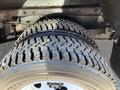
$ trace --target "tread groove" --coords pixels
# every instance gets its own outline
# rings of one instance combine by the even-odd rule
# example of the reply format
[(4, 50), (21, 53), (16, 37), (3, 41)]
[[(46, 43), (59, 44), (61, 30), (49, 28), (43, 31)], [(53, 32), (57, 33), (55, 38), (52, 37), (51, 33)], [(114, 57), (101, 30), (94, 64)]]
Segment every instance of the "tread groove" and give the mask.
[(52, 60), (53, 56), (52, 52), (49, 47), (46, 48), (48, 48), (50, 60)]
[(12, 58), (12, 55), (10, 55), (8, 66), (12, 67), (11, 66)]
[(60, 41), (60, 40), (56, 34), (55, 36), (58, 41), (59, 43)]
[(50, 36), (49, 35), (48, 38), (51, 42), (52, 40)]
[(53, 30), (54, 28), (52, 23), (51, 22), (50, 24), (52, 28)]
[(65, 37), (65, 36), (62, 37), (65, 39), (66, 43), (68, 43), (68, 41)]
[(37, 43), (37, 39), (35, 37), (34, 39), (34, 43)]
[(15, 60), (15, 64), (18, 64), (18, 51), (16, 54)]
[(47, 30), (49, 30), (48, 26), (47, 25), (46, 23), (45, 25)]
[(22, 54), (23, 54), (22, 62), (23, 61), (25, 63), (26, 56), (25, 51), (24, 49)]
[(28, 39), (28, 44), (30, 44), (30, 39)]
[(42, 25), (40, 25), (40, 30), (43, 31)]
[(38, 29), (37, 25), (36, 27), (35, 25), (35, 31), (39, 30)]
[(66, 49), (66, 50), (69, 56), (69, 61), (71, 62), (72, 61), (72, 57), (70, 52), (69, 52), (67, 48)]
[(58, 50), (60, 60), (62, 60), (63, 56), (61, 51), (60, 51), (58, 47), (57, 48), (57, 52)]
[(43, 37), (40, 37), (42, 41), (43, 43), (44, 41)]
[(33, 48), (30, 49), (31, 55), (31, 57), (30, 57), (33, 62), (34, 60), (34, 55)]
[(79, 56), (76, 52), (74, 48), (74, 52), (77, 58), (77, 63), (81, 62), (80, 61)]
[(33, 34), (33, 30), (31, 28), (30, 30), (31, 34)]
[(86, 57), (82, 51), (81, 50), (81, 54), (82, 54), (84, 58), (86, 63), (85, 62), (86, 67), (89, 63)]
[(41, 61), (43, 58), (43, 54), (41, 50), (41, 47), (39, 47), (39, 52)]

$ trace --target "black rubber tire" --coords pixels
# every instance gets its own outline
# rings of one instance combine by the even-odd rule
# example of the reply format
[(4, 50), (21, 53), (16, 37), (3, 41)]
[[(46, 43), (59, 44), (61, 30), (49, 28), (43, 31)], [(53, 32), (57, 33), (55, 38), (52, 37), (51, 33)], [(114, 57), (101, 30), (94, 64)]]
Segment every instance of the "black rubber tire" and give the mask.
[(35, 24), (23, 32), (17, 40), (16, 39), (15, 46), (16, 46), (21, 42), (27, 38), (27, 37), (32, 35), (33, 34), (40, 32), (51, 31), (55, 31), (59, 30), (64, 31), (68, 31), (74, 33), (78, 33), (81, 38), (85, 39), (88, 43), (92, 45), (92, 47), (93, 47), (98, 50), (98, 48), (94, 40), (89, 36), (92, 36), (88, 33), (87, 33), (86, 29), (82, 27), (82, 26), (75, 22), (71, 21), (67, 19), (63, 19), (55, 18), (56, 19), (52, 18), (54, 19), (48, 19), (41, 21), (36, 22)]
[[(3, 73), (0, 77), (2, 77), (2, 79), (0, 79), (0, 84), (1, 82), (0, 89), (2, 90), (6, 90), (11, 87), (4, 87), (5, 85), (12, 86), (12, 85), (16, 87), (17, 82), (21, 82), (19, 80), (19, 76), (23, 77), (21, 78), (24, 82), (25, 76), (24, 78), (24, 74), (33, 73), (28, 76), (30, 79), (32, 76), (36, 76), (35, 74), (41, 73), (40, 71), (45, 68), (47, 68), (47, 72), (45, 69), (45, 73), (52, 72), (58, 72), (67, 73), (69, 78), (69, 73), (72, 73), (73, 76), (79, 74), (79, 77), (83, 77), (86, 76), (84, 80), (83, 81), (93, 85), (94, 86), (99, 87), (99, 90), (106, 90), (106, 88), (110, 90), (117, 90), (117, 83), (115, 78), (110, 69), (107, 65), (103, 58), (99, 53), (94, 46), (90, 44), (85, 40), (84, 40), (80, 37), (78, 37), (74, 36), (79, 34), (77, 33), (71, 33), (71, 31), (64, 32), (60, 30), (55, 30), (49, 32), (47, 31), (43, 32), (45, 33), (39, 32), (38, 33), (39, 28), (35, 28), (37, 32), (32, 31), (32, 33), (30, 33), (26, 30), (18, 39), (19, 42), (16, 48), (15, 46), (14, 49), (9, 52), (1, 62), (1, 69)], [(43, 25), (47, 24), (49, 20), (48, 21), (44, 21)], [(10, 81), (14, 83), (15, 85), (9, 83)], [(83, 36), (87, 37), (87, 35), (80, 34)], [(82, 27), (80, 25), (79, 29), (81, 30)], [(18, 74), (18, 78), (14, 78), (17, 76)], [(30, 67), (28, 69), (27, 65), (28, 66)], [(41, 23), (40, 25), (42, 25), (42, 21)], [(9, 81), (6, 79), (10, 79)], [(36, 27), (36, 25), (35, 26), (32, 27)], [(84, 75), (81, 74), (84, 73)], [(102, 86), (102, 87), (99, 86), (103, 85)], [(27, 34), (25, 33), (28, 32)], [(40, 66), (43, 65), (42, 67)]]

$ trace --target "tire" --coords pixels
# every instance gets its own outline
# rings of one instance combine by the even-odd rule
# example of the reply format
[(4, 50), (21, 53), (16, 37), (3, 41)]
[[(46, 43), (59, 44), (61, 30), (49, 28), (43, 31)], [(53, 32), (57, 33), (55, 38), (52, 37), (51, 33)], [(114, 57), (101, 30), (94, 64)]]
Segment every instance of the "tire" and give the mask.
[(83, 88), (85, 90), (106, 90), (106, 88), (109, 90), (117, 90), (117, 83), (115, 78), (110, 69), (107, 65), (103, 58), (95, 48), (95, 47), (90, 44), (84, 39), (80, 37), (78, 37), (80, 33), (72, 33), (71, 31), (59, 30), (52, 30), (54, 31), (49, 31), (33, 33), (27, 37), (26, 35), (24, 39), (25, 40), (20, 41), (19, 44), (10, 51), (1, 62), (0, 87), (1, 90), (27, 90), (22, 88), (25, 88), (23, 87), (34, 85), (39, 82), (43, 83), (44, 81), (52, 83), (53, 87), (57, 90), (62, 89), (58, 88), (55, 88), (58, 86), (55, 86), (57, 82), (57, 85), (62, 82), (65, 83), (71, 83), (68, 86), (72, 85), (76, 87), (76, 85)]
[(65, 31), (69, 32), (68, 31), (72, 33), (78, 33), (78, 34), (81, 38), (85, 40), (90, 44), (96, 49), (98, 50), (98, 48), (95, 42), (91, 37), (90, 39), (90, 36), (87, 32), (85, 28), (82, 27), (82, 26), (75, 22), (71, 21), (67, 19), (51, 18), (53, 19), (48, 19), (41, 21), (36, 22), (34, 25), (29, 28), (23, 33), (22, 33), (18, 39), (16, 40), (15, 45), (16, 46), (18, 46), (20, 42), (24, 41), (27, 37), (32, 35), (33, 34), (40, 32), (53, 31), (62, 30), (60, 31)]

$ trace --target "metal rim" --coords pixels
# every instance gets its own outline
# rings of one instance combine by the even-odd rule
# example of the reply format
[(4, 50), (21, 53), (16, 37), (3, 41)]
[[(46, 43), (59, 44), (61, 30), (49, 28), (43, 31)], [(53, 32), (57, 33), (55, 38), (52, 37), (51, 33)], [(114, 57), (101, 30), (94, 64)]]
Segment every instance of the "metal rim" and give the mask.
[(79, 83), (79, 84), (68, 82), (67, 82), (64, 80), (54, 80), (56, 81), (52, 80), (54, 81), (41, 81), (34, 83), (30, 84), (26, 86), (19, 90), (96, 90), (96, 89), (90, 86), (84, 84), (84, 85)]

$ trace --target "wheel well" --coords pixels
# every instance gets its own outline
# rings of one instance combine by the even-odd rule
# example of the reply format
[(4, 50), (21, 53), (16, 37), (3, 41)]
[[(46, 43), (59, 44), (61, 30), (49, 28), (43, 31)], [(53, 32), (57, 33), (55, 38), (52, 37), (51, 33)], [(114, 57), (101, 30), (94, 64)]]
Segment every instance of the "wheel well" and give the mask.
[(64, 13), (51, 13), (53, 14), (49, 14), (45, 15), (36, 21), (48, 19), (49, 18), (50, 19), (54, 18), (58, 18), (69, 19), (71, 21), (72, 21), (82, 24), (78, 19), (74, 17), (69, 15), (65, 15)]

